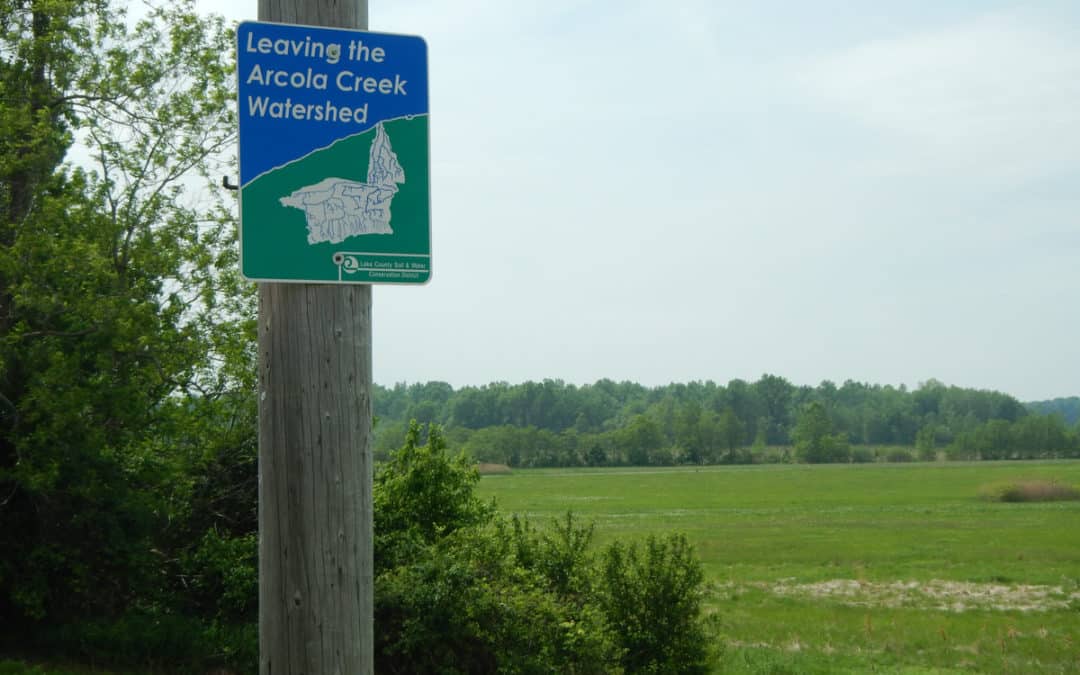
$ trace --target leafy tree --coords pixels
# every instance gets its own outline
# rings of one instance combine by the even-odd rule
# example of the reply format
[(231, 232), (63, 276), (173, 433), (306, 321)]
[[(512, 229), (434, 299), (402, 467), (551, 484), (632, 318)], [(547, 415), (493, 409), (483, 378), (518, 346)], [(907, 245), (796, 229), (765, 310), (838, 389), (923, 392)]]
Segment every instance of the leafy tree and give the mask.
[(745, 435), (743, 426), (732, 408), (728, 407), (721, 414), (717, 424), (719, 437), (726, 451), (725, 460), (729, 463), (735, 463), (738, 457), (738, 451)]
[(619, 431), (618, 440), (620, 448), (625, 454), (627, 464), (642, 466), (649, 464), (650, 453), (655, 453), (665, 447), (665, 440), (659, 426), (650, 416), (640, 414), (633, 417), (628, 425)]
[(767, 421), (763, 418), (759, 418), (757, 424), (752, 446), (754, 451), (759, 453), (764, 452), (767, 446)]
[(687, 461), (696, 464), (704, 463), (705, 455), (705, 445), (702, 433), (703, 412), (700, 404), (693, 402), (684, 402), (679, 406), (675, 422), (674, 440), (676, 444), (685, 449)]
[(607, 463), (607, 454), (599, 443), (593, 442), (589, 447), (586, 453), (585, 458), (586, 464), (591, 467), (602, 466)]
[(947, 389), (944, 384), (932, 378), (925, 382), (921, 383), (913, 394), (915, 405), (916, 413), (921, 416), (925, 416), (931, 414), (936, 414), (941, 411), (942, 405)]
[(1062, 417), (1058, 414), (1030, 415), (1019, 420), (1011, 426), (1011, 445), (1023, 458), (1030, 459), (1044, 457), (1054, 457), (1069, 456), (1069, 450), (1072, 443)]
[[(88, 0), (0, 2), (0, 197), (0, 534), (0, 619), (7, 625), (27, 625), (26, 617), (62, 621), (92, 614), (107, 616), (134, 606), (141, 591), (159, 586), (159, 566), (150, 544), (169, 524), (172, 475), (187, 461), (168, 450), (168, 439), (176, 437), (176, 402), (186, 397), (213, 397), (242, 384), (253, 335), (249, 300), (235, 276), (227, 205), (199, 203), (186, 197), (192, 181), (216, 172), (215, 156), (232, 141), (230, 35), (220, 20), (198, 17), (190, 0), (153, 10), (130, 30), (124, 16), (106, 3)], [(89, 159), (78, 168), (61, 162), (76, 136)]]
[(802, 460), (809, 463), (842, 462), (848, 461), (850, 452), (847, 440), (840, 434), (833, 434), (833, 425), (823, 404), (815, 401), (808, 404), (803, 410), (799, 417), (792, 434), (795, 444), (796, 455)]
[(1044, 415), (1055, 414), (1060, 414), (1066, 427), (1074, 427), (1080, 424), (1080, 397), (1075, 396), (1066, 398), (1057, 398), (1045, 401), (1031, 402), (1026, 404), (1027, 408), (1035, 413)]
[(1009, 422), (1003, 419), (991, 419), (976, 431), (976, 442), (981, 458), (990, 460), (1003, 459), (1009, 459), (1014, 450), (1012, 445), (1011, 430)]
[(935, 461), (937, 458), (937, 430), (933, 425), (928, 425), (919, 430), (916, 436), (916, 440), (915, 444), (919, 457), (923, 461)]
[(767, 425), (766, 430), (766, 441), (771, 444), (785, 444), (789, 439), (793, 409), (792, 405), (795, 394), (795, 388), (785, 379), (776, 375), (764, 374), (754, 386), (763, 405)]
[[(763, 407), (756, 388), (743, 380), (735, 379), (728, 383), (725, 396), (717, 400), (714, 410), (718, 412), (725, 407), (731, 407), (739, 419), (751, 430), (756, 433), (758, 426), (758, 421), (764, 419)], [(768, 441), (764, 438), (763, 444)]]

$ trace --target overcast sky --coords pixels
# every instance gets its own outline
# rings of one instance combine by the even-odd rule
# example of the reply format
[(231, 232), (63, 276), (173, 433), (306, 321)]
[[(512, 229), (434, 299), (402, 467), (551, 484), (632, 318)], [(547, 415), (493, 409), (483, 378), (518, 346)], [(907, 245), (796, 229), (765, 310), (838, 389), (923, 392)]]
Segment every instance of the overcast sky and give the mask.
[[(375, 288), (374, 363), (376, 382), (444, 380), (455, 386), (559, 378), (582, 385), (604, 377), (653, 385), (685, 380), (755, 380), (768, 371), (800, 385), (848, 379), (913, 387), (932, 377), (959, 386), (1003, 390), (1027, 401), (1080, 394), (1080, 8), (1077, 2), (793, 0), (635, 2), (622, 0), (371, 0), (371, 30), (422, 35), (429, 45), (432, 146), (433, 280), (427, 286)], [(236, 20), (257, 19), (257, 3), (202, 0), (200, 7)]]

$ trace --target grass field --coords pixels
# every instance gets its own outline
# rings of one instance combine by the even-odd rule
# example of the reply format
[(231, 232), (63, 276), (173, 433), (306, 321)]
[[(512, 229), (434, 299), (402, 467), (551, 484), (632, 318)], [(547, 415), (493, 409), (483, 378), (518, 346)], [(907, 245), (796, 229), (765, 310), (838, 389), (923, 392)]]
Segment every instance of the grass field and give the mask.
[(495, 497), (502, 512), (523, 514), (539, 525), (570, 510), (595, 522), (597, 543), (671, 531), (684, 531), (695, 545), (710, 580), (708, 606), (718, 617), (723, 654), (717, 672), (789, 673), (878, 672), (927, 673), (971, 672), (1080, 673), (1080, 502), (1000, 503), (980, 499), (980, 487), (1009, 480), (1048, 479), (1080, 485), (1080, 462), (1011, 462), (872, 465), (782, 465), (657, 469), (532, 470), (482, 478), (480, 494)]

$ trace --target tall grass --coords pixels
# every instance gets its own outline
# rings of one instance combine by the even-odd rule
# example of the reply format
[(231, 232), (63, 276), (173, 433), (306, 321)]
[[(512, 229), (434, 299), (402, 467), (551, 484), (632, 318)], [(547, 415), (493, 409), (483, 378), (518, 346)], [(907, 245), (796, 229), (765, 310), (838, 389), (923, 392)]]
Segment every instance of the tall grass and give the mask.
[(993, 483), (980, 488), (980, 495), (989, 501), (1006, 502), (1047, 502), (1080, 500), (1080, 489), (1054, 480), (1019, 480)]

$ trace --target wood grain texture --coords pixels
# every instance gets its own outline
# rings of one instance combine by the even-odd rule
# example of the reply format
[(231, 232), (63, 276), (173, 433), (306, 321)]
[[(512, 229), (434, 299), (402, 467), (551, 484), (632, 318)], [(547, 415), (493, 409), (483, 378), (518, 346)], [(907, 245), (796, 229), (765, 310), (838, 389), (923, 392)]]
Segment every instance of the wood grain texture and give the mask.
[(258, 20), (284, 23), (364, 29), (368, 28), (368, 4), (366, 0), (258, 0)]
[[(372, 461), (371, 457), (372, 403), (371, 287), (358, 285), (266, 284), (259, 288), (259, 438), (260, 674), (265, 675), (370, 675), (373, 671)], [(367, 29), (367, 0), (258, 0), (258, 16), (261, 21)]]
[(352, 675), (372, 672), (372, 468), (370, 444), (372, 415), (371, 388), (371, 286), (262, 284), (260, 288), (260, 458), (259, 510), (260, 532), (260, 672), (266, 675)]

